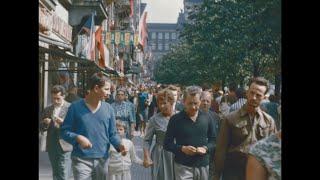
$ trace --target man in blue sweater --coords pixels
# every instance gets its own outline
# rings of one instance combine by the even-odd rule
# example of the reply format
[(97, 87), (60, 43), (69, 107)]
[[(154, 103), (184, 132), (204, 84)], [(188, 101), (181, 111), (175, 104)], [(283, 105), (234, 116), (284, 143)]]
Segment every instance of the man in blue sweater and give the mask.
[(111, 83), (110, 80), (105, 77), (101, 74), (95, 73), (89, 80), (88, 85), (90, 89), (90, 93), (84, 99), (72, 103), (68, 110), (65, 120), (61, 127), (61, 134), (62, 138), (73, 145), (72, 158), (73, 173), (75, 180), (96, 180), (105, 179), (107, 172), (107, 167), (108, 151), (110, 147), (110, 143), (114, 146), (117, 151), (125, 155), (126, 151), (120, 141), (120, 137), (116, 134), (115, 119), (115, 114), (113, 109), (110, 104), (102, 101), (110, 94), (110, 87)]

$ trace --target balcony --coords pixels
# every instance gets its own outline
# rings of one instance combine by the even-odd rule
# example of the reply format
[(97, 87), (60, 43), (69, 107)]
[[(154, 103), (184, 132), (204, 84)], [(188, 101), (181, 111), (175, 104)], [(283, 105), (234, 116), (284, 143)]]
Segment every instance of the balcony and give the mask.
[(60, 4), (66, 8), (68, 10), (69, 10), (72, 4), (72, 1), (74, 0), (58, 0)]
[(50, 10), (55, 10), (55, 6), (58, 5), (54, 2), (56, 1), (50, 0), (40, 0), (39, 3), (43, 6), (49, 9)]
[(128, 30), (130, 27), (130, 20), (129, 18), (131, 9), (130, 8), (130, 1), (128, 0), (119, 0), (114, 3), (115, 8), (115, 19), (117, 27), (115, 28), (118, 30)]
[(80, 24), (81, 21), (84, 16), (89, 15), (93, 12), (97, 13), (96, 14), (95, 19), (95, 23), (96, 25), (100, 25), (104, 19), (106, 19), (108, 16), (108, 12), (107, 14), (106, 8), (109, 3), (109, 1), (107, 0), (72, 0), (72, 6), (70, 7), (69, 16), (69, 22), (71, 26), (75, 26)]
[(117, 16), (122, 19), (129, 17), (131, 9), (130, 11), (130, 1), (128, 0), (119, 0), (115, 2), (114, 7), (115, 5), (115, 10), (116, 16)]

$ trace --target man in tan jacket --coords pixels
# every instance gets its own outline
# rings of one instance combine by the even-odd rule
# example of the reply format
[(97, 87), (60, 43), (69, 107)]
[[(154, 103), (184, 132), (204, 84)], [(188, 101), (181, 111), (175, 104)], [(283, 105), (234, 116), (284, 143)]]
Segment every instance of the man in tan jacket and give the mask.
[(221, 175), (223, 180), (245, 180), (245, 171), (248, 151), (251, 145), (264, 138), (276, 132), (275, 123), (271, 116), (261, 110), (259, 106), (262, 100), (265, 99), (265, 95), (268, 91), (269, 87), (269, 82), (265, 79), (261, 77), (257, 77), (252, 79), (249, 85), (249, 88), (247, 92), (247, 100), (246, 104), (242, 106), (242, 108), (227, 115), (222, 121), (222, 123), (218, 137), (214, 161), (215, 165), (214, 172), (214, 180), (220, 180)]

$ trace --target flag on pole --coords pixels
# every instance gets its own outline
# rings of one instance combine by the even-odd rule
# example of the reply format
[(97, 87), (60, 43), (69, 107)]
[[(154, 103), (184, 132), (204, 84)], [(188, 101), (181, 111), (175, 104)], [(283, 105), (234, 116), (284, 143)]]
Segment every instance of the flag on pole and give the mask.
[(98, 53), (99, 51), (100, 56), (98, 57), (99, 65), (100, 67), (105, 68), (106, 66), (105, 62), (104, 45), (102, 38), (102, 26), (100, 26), (95, 33), (95, 40), (97, 43)]
[(132, 17), (134, 12), (133, 13), (134, 9), (134, 0), (130, 0), (130, 11), (131, 9), (130, 13), (130, 17)]
[(148, 12), (144, 11), (140, 19), (139, 24), (139, 40), (138, 38), (139, 44), (142, 46), (143, 50), (146, 46), (148, 37), (146, 18), (147, 18), (147, 13)]
[[(109, 57), (109, 51), (104, 42), (103, 41), (102, 30), (102, 26), (100, 26), (95, 33), (95, 39), (97, 43), (97, 47), (99, 51), (100, 57), (99, 55), (98, 61), (99, 59), (99, 66), (103, 68), (104, 68), (108, 67), (110, 62)], [(110, 36), (110, 33), (109, 34)]]
[(80, 33), (83, 29), (85, 31), (87, 35), (90, 35), (92, 20), (92, 16), (90, 16), (90, 18), (89, 16), (87, 20), (80, 31)]
[(95, 60), (95, 29), (94, 18), (94, 14), (91, 15), (91, 16), (86, 22), (82, 28), (85, 32), (86, 31), (89, 37), (88, 43), (84, 49), (86, 58), (90, 60)]

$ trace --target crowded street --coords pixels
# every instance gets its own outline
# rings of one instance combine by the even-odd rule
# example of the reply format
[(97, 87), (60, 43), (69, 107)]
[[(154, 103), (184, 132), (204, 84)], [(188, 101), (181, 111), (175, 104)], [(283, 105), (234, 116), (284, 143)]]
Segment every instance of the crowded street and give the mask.
[(281, 180), (282, 85), (281, 58), (281, 0), (255, 1), (221, 0), (45, 0), (39, 0), (39, 49), (38, 53), (39, 117), (38, 121), (39, 147), (39, 180), (249, 180), (266, 179)]

